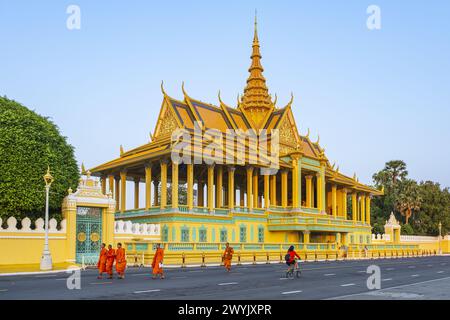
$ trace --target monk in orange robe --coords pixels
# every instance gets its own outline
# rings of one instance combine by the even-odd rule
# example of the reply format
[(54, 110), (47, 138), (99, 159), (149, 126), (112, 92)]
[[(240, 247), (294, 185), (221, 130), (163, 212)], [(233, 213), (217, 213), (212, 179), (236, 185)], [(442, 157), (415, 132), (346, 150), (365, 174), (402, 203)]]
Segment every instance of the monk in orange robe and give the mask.
[(230, 272), (231, 268), (231, 265), (232, 257), (234, 253), (234, 249), (231, 247), (230, 246), (228, 242), (226, 244), (226, 248), (224, 253), (223, 256), (224, 267), (226, 268), (227, 272)]
[(103, 243), (102, 242), (100, 254), (97, 266), (98, 268), (99, 274), (97, 278), (102, 280), (102, 276), (105, 271), (106, 273), (106, 267), (107, 253), (107, 249), (104, 247), (107, 246)]
[(155, 254), (153, 258), (152, 265), (153, 270), (152, 273), (152, 279), (156, 279), (157, 275), (159, 275), (161, 279), (164, 279), (164, 272), (162, 268), (163, 261), (164, 255), (164, 249), (161, 248), (160, 244), (157, 244)]
[(125, 249), (122, 248), (122, 244), (120, 243), (118, 243), (116, 253), (116, 270), (118, 274), (118, 279), (124, 279), (124, 275), (126, 267), (126, 260)]
[(106, 263), (106, 272), (107, 272), (109, 276), (108, 279), (112, 279), (113, 277), (113, 266), (116, 254), (114, 248), (113, 250), (112, 245), (109, 245), (108, 247)]

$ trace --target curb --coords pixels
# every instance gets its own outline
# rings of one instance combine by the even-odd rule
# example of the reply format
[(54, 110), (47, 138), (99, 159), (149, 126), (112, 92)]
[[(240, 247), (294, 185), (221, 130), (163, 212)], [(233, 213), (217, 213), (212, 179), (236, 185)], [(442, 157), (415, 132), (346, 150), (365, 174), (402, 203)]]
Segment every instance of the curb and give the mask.
[(0, 273), (0, 277), (10, 276), (29, 275), (44, 275), (48, 274), (65, 273), (68, 271), (77, 270), (82, 270), (82, 268), (80, 267), (72, 267), (74, 268), (69, 268), (60, 270), (42, 271), (27, 272), (23, 272), (5, 273)]

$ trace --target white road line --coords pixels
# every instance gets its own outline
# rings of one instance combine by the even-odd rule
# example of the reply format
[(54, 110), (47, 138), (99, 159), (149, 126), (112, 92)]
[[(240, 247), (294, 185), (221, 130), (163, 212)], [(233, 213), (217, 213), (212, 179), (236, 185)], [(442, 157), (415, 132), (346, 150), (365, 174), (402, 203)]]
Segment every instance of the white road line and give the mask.
[(387, 279), (382, 279), (382, 281), (392, 281), (392, 278), (385, 278)]
[(35, 276), (35, 278), (46, 278), (55, 277), (58, 275), (37, 275), (39, 276)]
[(153, 290), (148, 290), (138, 291), (132, 292), (135, 294), (145, 293), (158, 292), (162, 290), (158, 289), (151, 289)]
[(413, 274), (415, 275), (411, 275), (411, 277), (419, 277), (419, 275), (417, 274)]
[(299, 290), (294, 291), (283, 292), (280, 294), (286, 295), (291, 294), (300, 293), (303, 291)]
[(396, 269), (394, 268), (388, 268), (385, 270), (390, 271), (392, 271)]
[(324, 274), (324, 276), (333, 276), (337, 274), (329, 273), (331, 274)]
[(9, 290), (7, 289), (0, 289), (0, 292), (7, 292)]
[(288, 280), (288, 278), (280, 278), (280, 280)]
[(222, 286), (232, 285), (236, 285), (239, 283), (237, 282), (230, 282), (226, 283), (220, 283), (217, 285)]
[(342, 287), (354, 286), (356, 284), (352, 283), (348, 283), (350, 284), (344, 284), (340, 286)]
[(384, 290), (390, 290), (394, 289), (407, 287), (416, 285), (421, 284), (429, 283), (437, 281), (447, 280), (450, 279), (450, 277), (446, 277), (442, 278), (430, 280), (418, 282), (407, 284), (397, 286), (389, 287), (378, 290), (374, 290), (366, 292), (360, 293), (350, 294), (348, 295), (338, 296), (326, 299), (327, 300), (333, 300), (343, 298), (353, 297), (356, 296), (363, 295), (368, 293), (377, 292)]
[(439, 271), (436, 273), (440, 274), (444, 273), (444, 271)]
[(362, 271), (358, 271), (358, 273), (367, 273), (367, 271), (365, 270), (360, 270)]
[(55, 281), (65, 281), (69, 278), (58, 278), (60, 279), (55, 279)]

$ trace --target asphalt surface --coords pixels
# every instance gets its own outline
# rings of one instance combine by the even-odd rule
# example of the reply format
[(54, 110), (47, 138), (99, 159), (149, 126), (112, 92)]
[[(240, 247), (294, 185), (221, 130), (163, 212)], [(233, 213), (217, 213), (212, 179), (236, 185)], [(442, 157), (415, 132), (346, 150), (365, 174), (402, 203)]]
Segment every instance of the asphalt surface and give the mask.
[[(127, 268), (126, 279), (98, 280), (95, 269), (81, 271), (81, 289), (68, 290), (67, 280), (70, 275), (65, 273), (42, 275), (0, 276), (0, 300), (19, 299), (150, 299), (230, 300), (253, 299), (259, 300), (270, 299), (434, 299), (450, 299), (449, 287), (450, 281), (450, 256), (444, 256), (415, 258), (362, 260), (325, 262), (309, 262), (301, 264), (302, 273), (300, 279), (286, 279), (284, 274), (287, 267), (283, 264), (268, 264), (233, 266), (232, 273), (226, 273), (222, 267), (190, 268), (166, 269), (166, 279), (151, 280), (150, 268)], [(367, 268), (371, 265), (378, 265), (381, 271), (381, 290), (369, 290), (367, 286), (368, 273)]]

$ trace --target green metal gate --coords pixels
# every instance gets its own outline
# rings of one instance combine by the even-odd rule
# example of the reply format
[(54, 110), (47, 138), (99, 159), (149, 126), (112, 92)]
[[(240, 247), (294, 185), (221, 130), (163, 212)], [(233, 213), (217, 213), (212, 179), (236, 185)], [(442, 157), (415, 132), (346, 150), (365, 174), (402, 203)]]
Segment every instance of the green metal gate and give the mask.
[(101, 245), (102, 233), (102, 209), (93, 207), (77, 207), (76, 224), (76, 263), (83, 263), (86, 265), (94, 265), (97, 263)]

